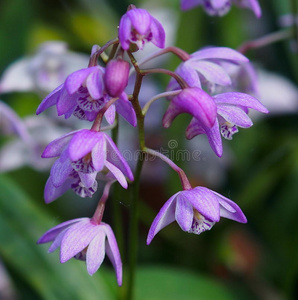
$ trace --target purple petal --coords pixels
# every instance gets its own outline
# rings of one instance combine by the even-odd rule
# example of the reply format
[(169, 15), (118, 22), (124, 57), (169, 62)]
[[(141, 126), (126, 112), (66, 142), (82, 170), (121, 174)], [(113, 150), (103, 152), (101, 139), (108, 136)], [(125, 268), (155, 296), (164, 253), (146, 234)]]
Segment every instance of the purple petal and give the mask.
[(91, 152), (94, 147), (103, 137), (103, 133), (99, 132), (92, 131), (90, 130), (84, 129), (75, 134), (74, 136), (70, 142), (69, 145), (69, 155), (72, 161), (76, 161), (83, 157), (87, 154)]
[(150, 28), (152, 17), (145, 9), (136, 8), (138, 9), (132, 9), (127, 12), (126, 15), (129, 17), (133, 27), (135, 28), (138, 33), (142, 35), (146, 35), (150, 29)]
[(87, 218), (72, 226), (69, 229), (66, 233), (61, 243), (60, 252), (60, 262), (63, 263), (73, 257), (89, 245), (89, 244), (98, 233), (98, 227), (90, 222), (90, 219)]
[(37, 109), (36, 113), (37, 115), (39, 114), (48, 108), (56, 104), (64, 88), (64, 84), (62, 84), (59, 86), (47, 96), (44, 99), (40, 104)]
[[(192, 65), (186, 62), (179, 65), (175, 72), (184, 79), (189, 86), (190, 87), (194, 87), (201, 88), (201, 82), (199, 76), (197, 72), (192, 66)], [(178, 85), (176, 81), (176, 80), (172, 79), (176, 82), (176, 85)]]
[(189, 231), (192, 225), (193, 219), (193, 208), (192, 206), (186, 197), (185, 198), (183, 192), (181, 192), (176, 198), (176, 203), (175, 218), (177, 222), (183, 231)]
[(147, 238), (147, 245), (149, 245), (156, 234), (162, 229), (166, 226), (173, 222), (175, 219), (176, 199), (176, 197), (181, 193), (179, 192), (175, 194), (162, 206), (162, 207), (156, 216), (150, 227)]
[(116, 115), (116, 108), (114, 104), (112, 104), (106, 111), (104, 114), (105, 117), (108, 123), (111, 125), (114, 123)]
[(129, 18), (126, 13), (125, 15), (123, 15), (120, 21), (119, 28), (119, 38), (121, 46), (124, 50), (128, 50), (130, 45), (130, 41), (129, 40), (132, 28), (131, 29), (132, 24), (130, 18)]
[(216, 95), (213, 97), (216, 104), (222, 103), (226, 104), (230, 104), (240, 106), (242, 106), (256, 110), (263, 113), (268, 113), (269, 111), (262, 105), (260, 101), (253, 97), (247, 94), (235, 92), (230, 92), (232, 93), (225, 93)]
[(50, 176), (51, 176), (53, 185), (57, 188), (63, 184), (69, 176), (73, 170), (70, 159), (68, 158), (65, 159), (65, 152), (66, 154), (65, 150), (62, 155), (63, 155), (63, 157), (58, 159), (53, 165), (51, 169)]
[(197, 119), (203, 124), (208, 127), (213, 127), (216, 117), (216, 112), (217, 108), (214, 101), (213, 102), (212, 97), (202, 90), (198, 88), (186, 88), (180, 93), (172, 99), (168, 108), (163, 118), (163, 125), (166, 129), (171, 125), (172, 121), (181, 113), (187, 113), (193, 115)]
[(220, 208), (218, 200), (218, 197), (210, 190), (204, 187), (197, 187), (191, 190), (185, 191), (184, 190), (184, 195), (196, 210), (204, 216), (204, 217), (213, 222), (218, 222), (220, 219)]
[(135, 127), (137, 123), (135, 112), (130, 101), (126, 99), (128, 98), (127, 97), (125, 93), (122, 93), (121, 97), (115, 102), (116, 111), (129, 123), (133, 126)]
[(79, 219), (75, 219), (63, 222), (56, 226), (52, 228), (42, 235), (37, 242), (37, 244), (41, 244), (49, 242), (54, 240), (59, 233), (72, 224), (76, 223), (89, 218), (77, 218)]
[(68, 76), (65, 82), (65, 86), (67, 90), (70, 95), (75, 93), (83, 84), (89, 75), (97, 69), (97, 67), (91, 67), (89, 68), (85, 68), (77, 71), (73, 73)]
[(69, 226), (66, 227), (68, 228), (66, 228), (58, 234), (51, 245), (48, 250), (48, 253), (51, 253), (54, 252), (59, 246), (60, 248), (61, 242), (66, 232), (69, 228)]
[(209, 128), (201, 124), (200, 123), (199, 121), (194, 118), (193, 118), (186, 130), (186, 135), (187, 139), (191, 139), (195, 136), (201, 134), (206, 134), (207, 137), (210, 145), (212, 149), (218, 157), (221, 157), (223, 152), (221, 135), (220, 133), (218, 120), (216, 117), (215, 125), (211, 128)]
[(253, 124), (251, 120), (247, 114), (241, 108), (230, 105), (218, 105), (218, 114), (230, 123), (234, 124), (240, 127), (245, 128), (251, 127)]
[(223, 68), (217, 64), (207, 61), (188, 61), (187, 63), (191, 65), (194, 69), (204, 76), (205, 79), (216, 84), (222, 85), (226, 86), (231, 84), (231, 80), (229, 76)]
[(235, 0), (237, 6), (244, 7), (249, 9), (253, 11), (257, 18), (260, 18), (262, 14), (260, 6), (257, 0)]
[(82, 130), (78, 130), (66, 134), (59, 138), (53, 141), (47, 145), (41, 156), (43, 158), (50, 158), (60, 156), (63, 151), (66, 147), (73, 136), (73, 135)]
[(93, 148), (92, 151), (91, 155), (92, 157), (92, 162), (94, 167), (96, 171), (101, 171), (104, 167), (104, 166), (106, 159), (106, 143), (103, 135), (101, 139), (99, 139), (99, 140)]
[(107, 168), (113, 175), (116, 179), (121, 185), (123, 188), (127, 189), (128, 185), (125, 177), (121, 171), (115, 166), (107, 161), (106, 160), (105, 165)]
[[(66, 89), (64, 88), (61, 92), (60, 96), (57, 101), (57, 110), (58, 116), (59, 116), (72, 113), (74, 109), (77, 105), (77, 101), (79, 96), (79, 94), (77, 93), (70, 95)], [(68, 118), (66, 117), (65, 117), (66, 119)]]
[(247, 223), (247, 220), (245, 216), (240, 208), (236, 203), (229, 199), (223, 196), (216, 192), (212, 191), (217, 197), (220, 205), (220, 216), (223, 217), (242, 223)]
[(109, 136), (105, 134), (105, 136), (107, 143), (107, 161), (114, 165), (115, 166), (119, 169), (120, 169), (123, 174), (129, 178), (129, 180), (133, 181), (134, 179), (133, 175), (129, 166), (113, 141)]
[(98, 68), (99, 69), (95, 69), (92, 73), (88, 75), (86, 82), (86, 84), (88, 91), (90, 95), (93, 99), (98, 99), (102, 97), (103, 89), (103, 80), (102, 75), (103, 77), (102, 71)]
[(53, 185), (51, 176), (50, 176), (46, 183), (44, 193), (45, 204), (46, 202), (47, 204), (54, 201), (55, 200), (65, 193), (66, 191), (70, 189), (75, 180), (74, 178), (68, 178), (61, 186), (57, 188)]
[(164, 48), (165, 46), (165, 32), (160, 22), (153, 17), (151, 17), (151, 26), (152, 40), (151, 40), (153, 44), (160, 48)]
[(106, 247), (106, 252), (110, 260), (113, 265), (116, 272), (117, 282), (120, 287), (122, 284), (122, 263), (116, 239), (113, 232), (111, 228), (108, 224), (102, 223), (104, 225), (104, 229), (107, 236)]
[(237, 51), (226, 47), (210, 47), (212, 48), (207, 48), (200, 50), (196, 52), (191, 55), (191, 59), (195, 60), (200, 59), (200, 60), (207, 59), (222, 59), (231, 61), (236, 62), (248, 62), (249, 60), (243, 55)]
[(102, 263), (104, 259), (105, 255), (105, 239), (106, 235), (103, 229), (104, 228), (100, 228), (97, 235), (94, 238), (89, 245), (88, 248), (86, 255), (86, 260), (87, 270), (90, 276), (91, 275), (92, 275), (98, 270)]

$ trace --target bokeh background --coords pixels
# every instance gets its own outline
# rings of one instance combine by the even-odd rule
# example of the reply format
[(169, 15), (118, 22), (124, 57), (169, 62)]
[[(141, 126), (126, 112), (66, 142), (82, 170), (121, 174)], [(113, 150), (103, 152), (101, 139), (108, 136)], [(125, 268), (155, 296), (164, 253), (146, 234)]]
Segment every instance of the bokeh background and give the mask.
[[(215, 190), (232, 199), (242, 208), (248, 219), (247, 225), (235, 223), (229, 220), (222, 220), (210, 231), (198, 236), (182, 232), (177, 224), (172, 224), (160, 232), (149, 247), (145, 243), (148, 229), (155, 215), (166, 200), (180, 189), (178, 177), (168, 167), (157, 161), (145, 163), (141, 185), (140, 205), (138, 266), (136, 284), (136, 299), (192, 299), (207, 300), (252, 299), (277, 300), (298, 298), (298, 217), (298, 131), (297, 51), (297, 42), (290, 38), (261, 48), (249, 50), (246, 55), (257, 67), (259, 78), (260, 99), (271, 112), (269, 116), (253, 115), (254, 126), (248, 130), (243, 129), (230, 141), (224, 142), (224, 155), (220, 160), (210, 150), (205, 137), (199, 137), (187, 142), (184, 137), (184, 129), (190, 117), (179, 117), (168, 131), (162, 128), (161, 118), (167, 104), (163, 101), (152, 106), (153, 113), (148, 115), (146, 136), (147, 144), (154, 149), (167, 149), (174, 157), (179, 150), (200, 151), (194, 162), (187, 159), (175, 162), (183, 167), (194, 185), (203, 185)], [(3, 158), (0, 171), (0, 299), (116, 299), (121, 293), (116, 286), (116, 281), (108, 258), (94, 276), (90, 277), (86, 272), (84, 263), (73, 259), (61, 266), (57, 253), (47, 254), (47, 245), (37, 246), (36, 241), (45, 231), (63, 221), (78, 217), (91, 216), (98, 197), (82, 199), (77, 197), (70, 191), (53, 203), (46, 205), (43, 200), (43, 188), (49, 174), (49, 167), (32, 164), (32, 160), (26, 159), (26, 150), (21, 158), (11, 150), (11, 161), (21, 160), (17, 165), (5, 168)], [(0, 76), (16, 60), (26, 57), (34, 58), (40, 44), (47, 41), (63, 41), (68, 45), (69, 51), (80, 53), (80, 63), (87, 60), (93, 43), (102, 45), (116, 36), (118, 21), (130, 3), (125, 0), (43, 0), (0, 0)], [(286, 28), (282, 27), (282, 16), (290, 14), (297, 8), (297, 2), (285, 0), (259, 1), (263, 12), (262, 19), (256, 19), (252, 12), (235, 7), (223, 18), (208, 17), (200, 7), (186, 13), (179, 12), (179, 0), (137, 1), (133, 3), (140, 7), (145, 7), (164, 24), (168, 33), (167, 42), (182, 48), (190, 53), (209, 45), (230, 47), (236, 49), (243, 43)], [(104, 218), (115, 229), (124, 263), (127, 259), (128, 220), (130, 208), (128, 193), (117, 187), (113, 190)], [(34, 114), (39, 103), (47, 93), (43, 90), (1, 92), (0, 98), (25, 119)], [(167, 86), (168, 78), (152, 76), (141, 93), (145, 101), (157, 91), (161, 91)], [(134, 149), (136, 131), (124, 125), (119, 132), (120, 149)], [(157, 63), (174, 71), (180, 60), (168, 54)], [(0, 135), (0, 150), (18, 138), (14, 136)], [(65, 124), (54, 125), (46, 123), (42, 125), (56, 134), (63, 132)], [(35, 138), (49, 131), (38, 132), (39, 122), (31, 135)], [(16, 76), (16, 81), (26, 80)]]

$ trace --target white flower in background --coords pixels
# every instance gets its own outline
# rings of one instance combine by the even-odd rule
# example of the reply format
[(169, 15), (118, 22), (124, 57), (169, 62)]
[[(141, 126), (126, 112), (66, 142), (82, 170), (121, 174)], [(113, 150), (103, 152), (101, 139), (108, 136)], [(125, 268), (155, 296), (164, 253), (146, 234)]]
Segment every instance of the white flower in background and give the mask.
[(59, 41), (49, 41), (40, 45), (35, 54), (31, 56), (27, 56), (16, 61), (9, 65), (2, 75), (0, 82), (0, 93), (34, 91), (48, 93), (61, 84), (69, 74), (88, 65), (89, 58), (87, 55), (73, 52), (68, 50), (66, 43)]

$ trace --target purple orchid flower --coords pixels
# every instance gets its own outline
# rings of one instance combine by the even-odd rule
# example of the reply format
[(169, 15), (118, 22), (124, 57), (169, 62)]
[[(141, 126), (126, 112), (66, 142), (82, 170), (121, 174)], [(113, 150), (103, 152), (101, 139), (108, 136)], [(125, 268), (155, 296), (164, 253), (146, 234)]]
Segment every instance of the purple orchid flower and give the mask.
[(64, 193), (70, 188), (76, 192), (80, 197), (91, 197), (95, 192), (97, 188), (97, 184), (96, 177), (97, 173), (102, 171), (106, 168), (123, 187), (127, 189), (127, 182), (125, 176), (133, 182), (133, 175), (130, 168), (124, 158), (119, 151), (111, 138), (106, 133), (84, 129), (78, 131), (69, 133), (50, 143), (45, 149), (42, 155), (43, 158), (59, 157), (52, 167), (50, 176), (46, 184), (44, 195), (46, 203), (52, 202)]
[(160, 48), (165, 48), (165, 32), (162, 26), (149, 12), (144, 9), (136, 8), (132, 8), (125, 13), (122, 17), (120, 21), (119, 28), (119, 38), (121, 46), (124, 50), (128, 50), (131, 44), (135, 44), (141, 51), (144, 47), (145, 43), (151, 42), (155, 45)]
[(211, 96), (206, 93), (206, 92), (199, 88), (185, 88), (177, 95), (172, 98), (169, 106), (163, 117), (163, 125), (166, 129), (171, 125), (172, 121), (181, 113), (187, 113), (192, 115), (208, 128), (213, 126), (216, 118), (216, 105), (214, 101)]
[(200, 120), (193, 118), (186, 131), (186, 136), (189, 140), (200, 134), (206, 134), (211, 147), (217, 156), (221, 157), (223, 152), (222, 143), (220, 132), (225, 139), (232, 139), (233, 134), (238, 132), (237, 126), (244, 128), (250, 128), (253, 124), (247, 113), (249, 108), (253, 109), (260, 112), (265, 113), (269, 112), (257, 99), (249, 95), (242, 93), (233, 92), (231, 93), (226, 93), (215, 95), (213, 98), (217, 106), (217, 117), (213, 127), (209, 128), (200, 121)]
[(163, 206), (155, 218), (150, 228), (147, 239), (147, 245), (149, 245), (156, 234), (166, 226), (176, 220), (182, 230), (190, 233), (199, 234), (212, 228), (215, 223), (219, 221), (221, 216), (242, 223), (246, 223), (247, 219), (239, 207), (239, 206), (229, 199), (205, 187), (194, 187), (196, 188), (181, 191), (172, 196)]
[[(39, 114), (50, 107), (56, 105), (58, 116), (64, 115), (66, 119), (73, 115), (82, 120), (94, 121), (99, 112), (112, 97), (105, 91), (104, 78), (105, 68), (98, 66), (91, 67), (79, 70), (69, 75), (63, 84), (58, 87), (47, 96), (41, 103), (38, 108), (36, 113)], [(115, 110), (127, 120), (131, 125), (136, 126), (136, 117), (132, 106), (125, 92), (123, 92), (119, 95), (119, 99), (108, 110), (108, 114), (112, 111), (115, 116)], [(108, 117), (107, 119), (109, 123), (114, 121), (114, 117)]]
[(118, 285), (122, 286), (122, 263), (116, 239), (110, 226), (102, 221), (99, 225), (91, 218), (79, 218), (64, 222), (52, 228), (48, 231), (39, 239), (37, 243), (40, 244), (52, 242), (48, 252), (53, 252), (60, 246), (60, 262), (64, 263), (70, 259), (75, 258), (81, 260), (86, 261), (87, 270), (90, 275), (93, 275), (100, 267), (104, 259), (106, 252), (115, 269)]
[[(230, 66), (238, 66), (249, 61), (244, 55), (232, 49), (224, 47), (212, 47), (208, 48), (205, 48), (191, 54), (189, 59), (179, 65), (175, 72), (176, 73), (183, 78), (190, 87), (195, 87), (202, 88), (202, 84), (207, 86), (209, 92), (213, 92), (215, 85), (226, 86), (231, 85), (232, 81), (229, 74)], [(175, 79), (171, 79), (167, 89), (170, 90), (176, 90), (180, 88)]]
[(229, 11), (231, 7), (232, 3), (240, 7), (249, 9), (253, 11), (257, 18), (260, 18), (262, 13), (261, 14), (261, 9), (258, 0), (181, 0), (181, 9), (184, 10), (188, 10), (193, 8), (196, 6), (204, 6), (205, 12), (211, 16), (222, 16), (229, 12)]

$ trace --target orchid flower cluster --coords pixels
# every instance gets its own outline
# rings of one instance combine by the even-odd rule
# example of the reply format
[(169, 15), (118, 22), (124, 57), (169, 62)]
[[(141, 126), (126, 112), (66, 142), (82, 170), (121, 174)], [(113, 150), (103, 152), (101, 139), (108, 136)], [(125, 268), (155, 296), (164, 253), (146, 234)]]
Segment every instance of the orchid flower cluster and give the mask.
[[(237, 51), (223, 47), (207, 47), (190, 54), (177, 47), (165, 47), (165, 32), (160, 22), (146, 10), (130, 5), (127, 11), (122, 17), (119, 24), (118, 37), (109, 41), (102, 47), (93, 45), (88, 66), (70, 74), (65, 81), (47, 96), (37, 108), (38, 115), (54, 105), (58, 115), (68, 119), (72, 116), (90, 122), (90, 127), (69, 132), (49, 143), (42, 153), (42, 158), (56, 158), (45, 187), (44, 196), (46, 204), (54, 201), (67, 191), (71, 190), (82, 198), (92, 197), (97, 190), (99, 181), (104, 182), (105, 187), (92, 218), (85, 217), (64, 222), (47, 231), (39, 240), (39, 244), (51, 242), (49, 253), (60, 247), (60, 258), (61, 264), (72, 258), (86, 261), (87, 271), (91, 275), (97, 271), (102, 263), (106, 253), (114, 267), (118, 284), (122, 285), (122, 262), (114, 233), (109, 224), (102, 221), (111, 186), (117, 181), (125, 189), (139, 178), (145, 156), (159, 157), (178, 174), (183, 188), (166, 201), (153, 221), (148, 233), (147, 242), (148, 246), (159, 231), (175, 220), (183, 231), (196, 234), (209, 230), (223, 217), (242, 223), (246, 223), (246, 218), (238, 205), (231, 200), (203, 186), (192, 187), (184, 171), (175, 164), (171, 159), (160, 152), (147, 147), (145, 142), (144, 119), (152, 103), (159, 99), (167, 99), (169, 104), (162, 118), (162, 125), (166, 128), (170, 127), (175, 118), (181, 114), (189, 114), (192, 118), (186, 130), (186, 138), (191, 139), (199, 135), (206, 135), (210, 145), (217, 156), (221, 157), (223, 152), (222, 137), (229, 140), (239, 129), (252, 127), (252, 122), (248, 115), (249, 108), (264, 113), (268, 113), (267, 109), (255, 98), (245, 93), (232, 91), (233, 84), (229, 71), (230, 67), (241, 67), (248, 64), (248, 59)], [(139, 158), (135, 174), (128, 163), (107, 131), (117, 125), (118, 114), (133, 127), (138, 127), (139, 145)], [(166, 91), (151, 98), (142, 108), (138, 100), (144, 76), (157, 73), (165, 74), (171, 78)], [(166, 53), (172, 53), (180, 58), (181, 62), (175, 71), (159, 68), (143, 69), (141, 65)], [(135, 58), (133, 52), (140, 51), (150, 42), (161, 49), (139, 63)], [(221, 2), (224, 7), (230, 6), (232, 1), (190, 1), (182, 1), (182, 7), (186, 9), (198, 4), (210, 9), (215, 7), (215, 3)], [(257, 1), (233, 1), (237, 4), (251, 8), (259, 16)], [(134, 78), (134, 88), (132, 94), (126, 94), (129, 77)], [(101, 126), (104, 119), (108, 126)], [(105, 52), (111, 46), (109, 54)], [(219, 90), (228, 92), (216, 93)]]

